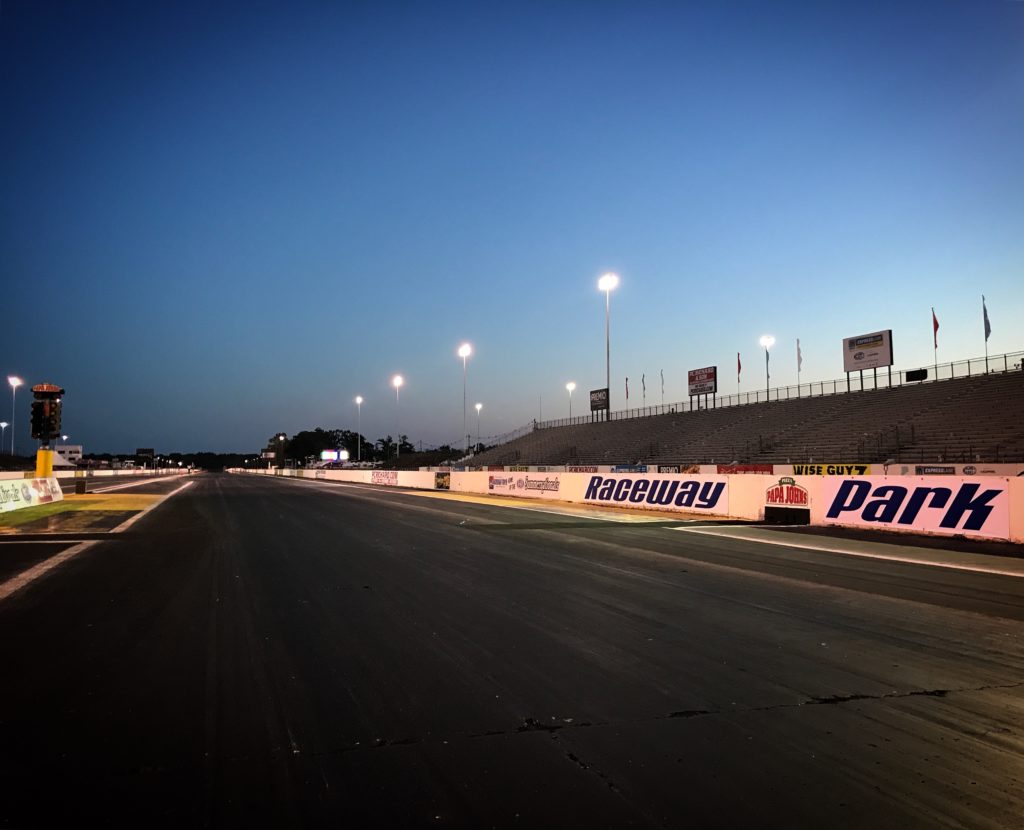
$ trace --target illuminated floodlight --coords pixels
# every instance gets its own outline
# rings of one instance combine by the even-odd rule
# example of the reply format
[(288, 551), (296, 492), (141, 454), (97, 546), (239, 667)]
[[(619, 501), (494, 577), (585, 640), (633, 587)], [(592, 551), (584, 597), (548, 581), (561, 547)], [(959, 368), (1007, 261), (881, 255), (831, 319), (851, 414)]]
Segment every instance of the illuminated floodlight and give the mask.
[(459, 357), (466, 358), (472, 354), (472, 348), (471, 344), (467, 343), (463, 343), (459, 348), (457, 353)]
[(766, 349), (768, 349), (774, 345), (775, 341), (775, 337), (770, 335), (765, 335), (760, 338), (760, 345)]
[(400, 375), (395, 375), (392, 379), (392, 385), (397, 389), (401, 387), (404, 383), (404, 378)]
[(478, 414), (479, 414), (482, 408), (482, 403), (475, 403), (475, 408)]
[(598, 289), (607, 292), (615, 289), (619, 283), (619, 277), (615, 274), (610, 272), (601, 276), (598, 282)]
[(10, 386), (15, 389), (24, 383), (22, 379), (16, 376), (8, 376), (7, 380)]
[(364, 400), (362, 396), (356, 396), (355, 401), (358, 407), (360, 405), (364, 402)]
[(576, 388), (576, 383), (571, 381), (566, 384), (566, 388), (569, 392), (571, 394)]

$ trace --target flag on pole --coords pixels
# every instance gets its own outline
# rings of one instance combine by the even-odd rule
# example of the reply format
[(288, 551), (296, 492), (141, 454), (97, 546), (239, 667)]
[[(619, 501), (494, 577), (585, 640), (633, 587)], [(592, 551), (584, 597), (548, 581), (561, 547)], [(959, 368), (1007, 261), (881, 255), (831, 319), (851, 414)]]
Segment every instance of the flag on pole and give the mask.
[(644, 395), (646, 391), (645, 378), (645, 374), (642, 374), (642, 388)]
[(629, 395), (628, 375), (625, 379), (625, 395), (627, 401), (629, 397)]
[(661, 382), (661, 391), (663, 397), (664, 395), (664, 375), (663, 370), (660, 370)]
[(738, 351), (737, 356), (737, 378), (739, 383), (741, 371), (741, 365), (740, 354)]
[(798, 374), (801, 370), (802, 366), (802, 356), (799, 337), (797, 339), (796, 343), (797, 347), (797, 354), (798, 370)]
[(937, 333), (939, 329), (939, 323), (935, 314), (934, 307), (932, 307), (933, 327), (934, 348), (937, 349)]
[(985, 302), (985, 298), (983, 294), (983, 316), (984, 326), (985, 342), (989, 339), (991, 332), (991, 328), (989, 318), (987, 312), (987, 308)]

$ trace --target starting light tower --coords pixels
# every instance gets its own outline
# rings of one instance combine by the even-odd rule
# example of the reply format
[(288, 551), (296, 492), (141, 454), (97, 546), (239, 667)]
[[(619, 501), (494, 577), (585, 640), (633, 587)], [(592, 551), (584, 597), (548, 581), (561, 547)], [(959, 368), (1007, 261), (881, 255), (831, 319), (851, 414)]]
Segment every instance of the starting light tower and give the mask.
[(62, 397), (65, 393), (64, 389), (54, 384), (42, 383), (32, 387), (34, 399), (31, 408), (31, 417), (32, 437), (41, 441), (42, 445), (37, 451), (36, 470), (36, 478), (48, 478), (52, 476), (53, 464), (53, 451), (50, 447), (50, 442), (61, 435), (61, 417)]

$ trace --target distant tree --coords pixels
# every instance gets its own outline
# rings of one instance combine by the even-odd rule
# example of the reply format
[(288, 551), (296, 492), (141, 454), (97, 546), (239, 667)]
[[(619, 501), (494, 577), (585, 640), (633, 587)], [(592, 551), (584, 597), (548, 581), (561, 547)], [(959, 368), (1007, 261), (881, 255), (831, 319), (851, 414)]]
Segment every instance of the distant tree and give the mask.
[(408, 441), (408, 436), (404, 435), (400, 436), (399, 452), (408, 454), (416, 452), (415, 446)]
[(385, 437), (377, 439), (376, 444), (376, 449), (380, 458), (387, 459), (395, 455), (395, 442), (390, 434)]
[(340, 436), (338, 432), (333, 430), (325, 430), (319, 427), (311, 431), (302, 431), (293, 436), (287, 443), (285, 454), (287, 458), (298, 460), (304, 460), (310, 457), (318, 458), (323, 450), (338, 448), (338, 444)]

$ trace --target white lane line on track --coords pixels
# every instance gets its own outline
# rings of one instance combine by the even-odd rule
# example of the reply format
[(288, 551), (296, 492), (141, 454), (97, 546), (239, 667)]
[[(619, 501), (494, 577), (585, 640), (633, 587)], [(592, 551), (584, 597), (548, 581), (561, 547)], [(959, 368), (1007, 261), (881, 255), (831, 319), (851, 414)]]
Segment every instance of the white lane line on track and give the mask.
[[(662, 517), (627, 516), (585, 513), (551, 506), (545, 507), (530, 505), (515, 505), (488, 500), (486, 495), (453, 491), (443, 492), (400, 488), (396, 489), (385, 485), (367, 485), (349, 482), (329, 482), (321, 480), (295, 479), (286, 477), (290, 480), (311, 485), (318, 485), (318, 489), (329, 492), (340, 489), (355, 489), (385, 494), (394, 493), (409, 495), (451, 503), (472, 504), (491, 507), (535, 512), (572, 518), (581, 518), (620, 524), (643, 524), (656, 522), (673, 521), (687, 522), (706, 521), (706, 519), (666, 519)], [(503, 494), (496, 494), (496, 498), (513, 498)], [(460, 494), (468, 498), (459, 498)]]
[(149, 483), (166, 480), (167, 476), (162, 476), (158, 477), (154, 477), (128, 483), (91, 490), (90, 493), (102, 493), (139, 486)]
[(126, 530), (142, 518), (149, 512), (158, 507), (175, 495), (193, 485), (195, 481), (188, 481), (183, 484), (163, 497), (158, 501), (150, 505), (124, 522), (113, 529), (110, 533), (120, 533)]
[(855, 557), (897, 562), (908, 564), (1019, 578), (1024, 578), (1024, 572), (992, 568), (888, 554), (854, 551), (836, 546), (816, 545), (780, 540), (765, 539), (734, 532), (697, 528), (674, 527), (665, 529), (729, 539), (736, 541), (750, 542)]
[(74, 546), (51, 557), (8, 580), (0, 585), (0, 603), (4, 600), (62, 563), (97, 544), (99, 541), (87, 541)]
[(0, 537), (0, 546), (7, 544), (48, 544), (53, 545), (72, 544), (76, 544), (88, 541), (97, 541), (99, 540), (71, 539), (29, 539), (19, 536), (13, 536), (8, 538)]
[[(0, 584), (0, 602), (30, 584), (43, 575), (82, 552), (105, 540), (99, 539), (92, 541), (85, 541), (58, 553)], [(136, 522), (144, 515), (162, 504), (175, 495), (193, 484), (190, 480), (117, 527), (111, 532), (115, 533), (122, 532)]]

